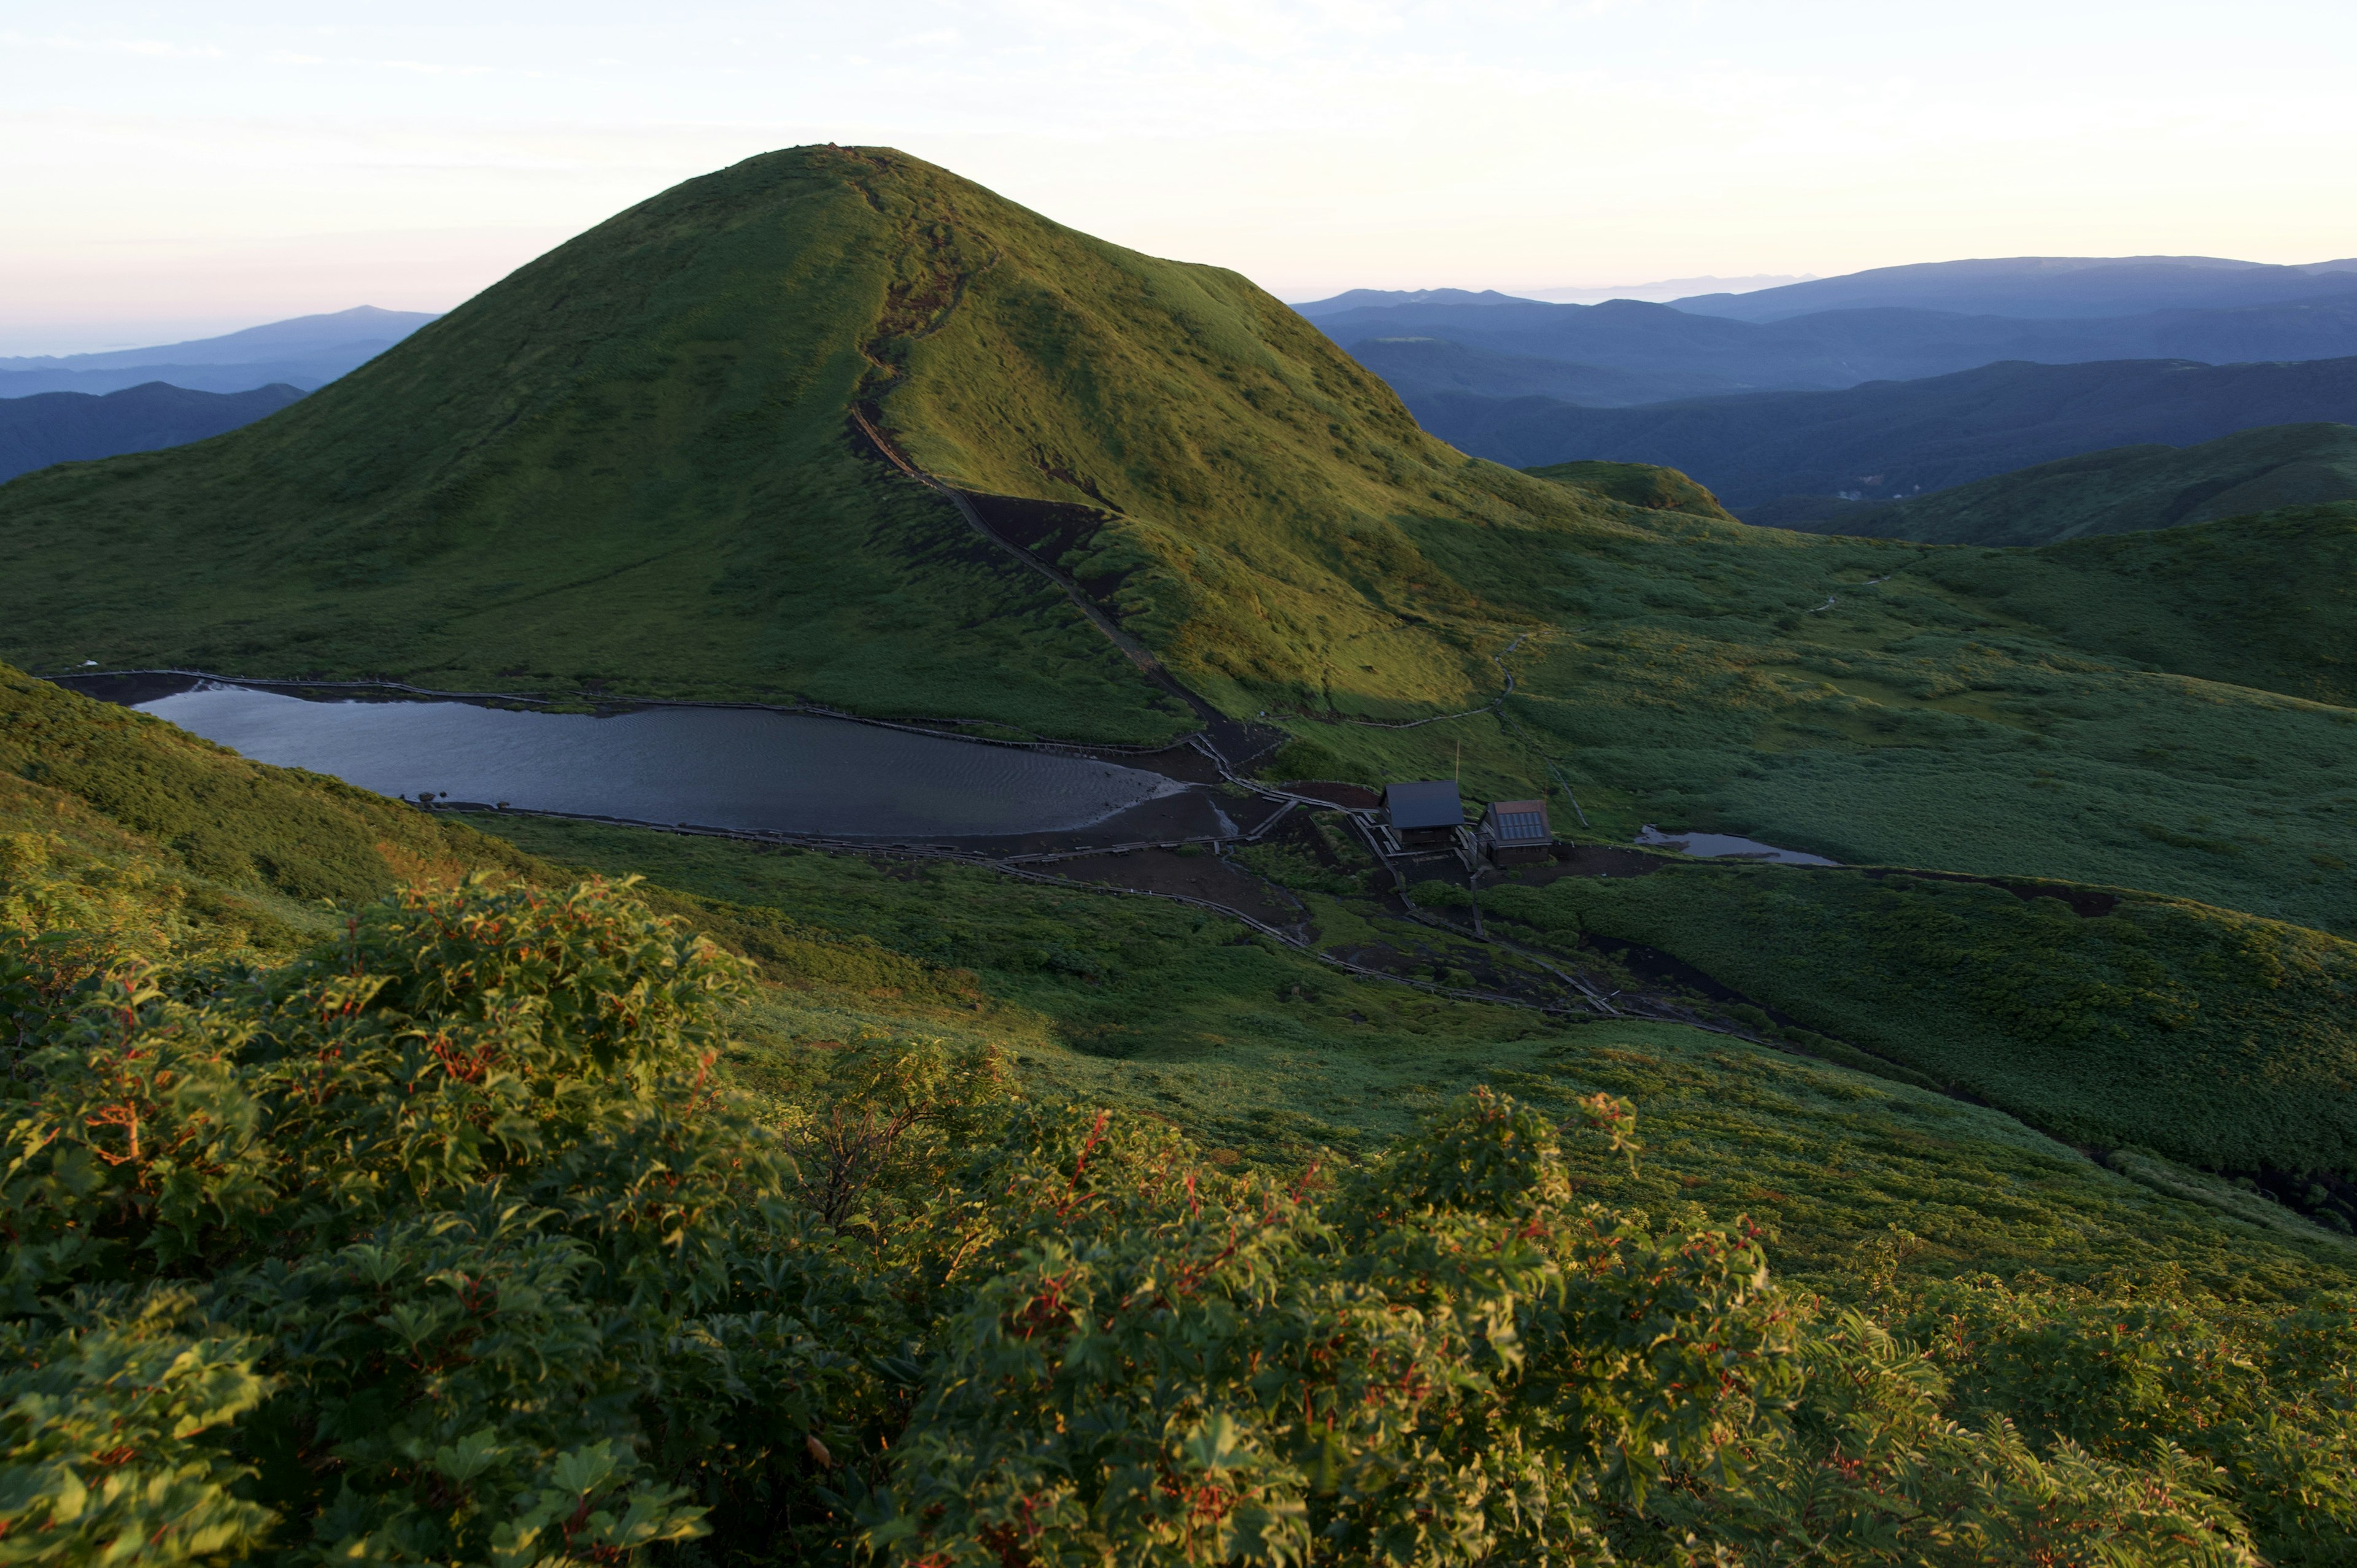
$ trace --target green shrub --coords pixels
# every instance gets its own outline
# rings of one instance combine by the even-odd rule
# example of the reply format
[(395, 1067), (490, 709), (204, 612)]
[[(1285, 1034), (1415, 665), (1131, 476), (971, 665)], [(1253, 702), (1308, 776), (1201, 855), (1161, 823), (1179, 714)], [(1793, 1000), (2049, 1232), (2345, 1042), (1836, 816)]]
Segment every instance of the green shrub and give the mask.
[(1153, 1119), (1023, 1104), (993, 1054), (869, 1043), (808, 1052), (768, 1121), (726, 1090), (714, 1069), (748, 969), (609, 884), (554, 894), (477, 883), (394, 895), (351, 914), (339, 936), (274, 969), (162, 974), (128, 957), (28, 1005), (5, 1137), (7, 1422), (0, 1494), (9, 1561), (566, 1563), (847, 1561), (863, 1552), (907, 1564), (1628, 1561), (2243, 1563), (2343, 1560), (2352, 1334), (2333, 1304), (2230, 1313), (2191, 1297), (2132, 1316), (2115, 1294), (1900, 1293), (1881, 1270), (1877, 1321), (1833, 1318), (1771, 1283), (1760, 1230), (1609, 1209), (1589, 1195), (1599, 1165), (1639, 1157), (1627, 1103), (1590, 1095), (1573, 1131), (1486, 1090), (1461, 1099), (1387, 1155), (1340, 1171), (1227, 1169)]

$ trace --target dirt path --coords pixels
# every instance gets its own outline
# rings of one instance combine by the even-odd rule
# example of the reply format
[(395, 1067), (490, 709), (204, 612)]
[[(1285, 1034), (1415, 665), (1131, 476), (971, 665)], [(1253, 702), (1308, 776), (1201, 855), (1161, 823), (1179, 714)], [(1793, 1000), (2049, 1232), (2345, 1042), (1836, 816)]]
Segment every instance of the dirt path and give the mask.
[(1286, 737), (1281, 732), (1232, 719), (1176, 678), (1144, 644), (1123, 629), (1069, 574), (992, 528), (965, 493), (922, 470), (895, 446), (861, 408), (853, 406), (850, 416), (880, 456), (906, 476), (948, 499), (964, 520), (982, 537), (1054, 584), (1103, 636), (1160, 689), (1186, 705), (1204, 725), (1202, 738), (1232, 773), (1282, 744)]

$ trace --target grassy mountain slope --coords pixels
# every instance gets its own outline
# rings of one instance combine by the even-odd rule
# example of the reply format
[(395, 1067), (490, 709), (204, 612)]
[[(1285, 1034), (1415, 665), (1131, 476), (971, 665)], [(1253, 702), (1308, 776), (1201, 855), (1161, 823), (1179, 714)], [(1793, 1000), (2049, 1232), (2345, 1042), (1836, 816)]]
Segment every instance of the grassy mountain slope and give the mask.
[[(549, 254), (344, 380), (259, 425), (187, 449), (59, 470), (0, 487), (0, 652), (54, 665), (178, 662), (245, 674), (391, 671), (425, 683), (825, 701), (877, 714), (947, 714), (1098, 739), (1151, 739), (1191, 725), (1047, 583), (977, 537), (942, 499), (878, 460), (849, 420), (861, 403), (917, 462), (973, 490), (1056, 504), (1039, 544), (1188, 681), (1239, 716), (1265, 713), (1297, 737), (1269, 766), (1288, 777), (1400, 778), (1453, 768), (1494, 795), (1571, 786), (1599, 831), (1714, 823), (1853, 859), (2129, 885), (2341, 931), (2357, 927), (2357, 818), (2340, 768), (2350, 732), (2287, 695), (2333, 701), (2332, 651), (2220, 626), (2186, 651), (2015, 608), (2013, 578), (1953, 579), (1926, 547), (1742, 528), (1698, 499), (1518, 474), (1464, 456), (1422, 434), (1393, 394), (1295, 314), (1230, 273), (1146, 258), (1073, 232), (899, 154), (814, 147), (764, 156), (669, 191)], [(2330, 604), (2339, 580), (2285, 571), (2284, 539), (2255, 536), (2208, 591), (2224, 598), (2281, 588)], [(2025, 571), (2113, 611), (2151, 597), (2140, 563), (2104, 556), (2072, 578)], [(124, 614), (117, 562), (139, 563), (139, 612)]]
[(1588, 934), (1660, 947), (1810, 1027), (1880, 1054), (2002, 1107), (2061, 1139), (2109, 1148), (2132, 1144), (2207, 1168), (2357, 1171), (2357, 943), (2181, 901), (2042, 883), (2007, 887), (1902, 875), (1695, 864), (1634, 877), (1568, 878), (1543, 886), (1504, 886), (1484, 896), (1485, 912), (1556, 940)]
[[(1392, 520), (1422, 508), (1521, 524), (1589, 521), (1572, 496), (1467, 461), (1423, 435), (1386, 390), (1285, 306), (1230, 273), (1152, 260), (1061, 228), (929, 166), (893, 154), (812, 147), (760, 157), (662, 194), (552, 252), (280, 419), (195, 451), (47, 475), (0, 491), (0, 554), (9, 572), (7, 655), (38, 665), (92, 656), (110, 665), (170, 660), (238, 671), (395, 671), (429, 683), (565, 686), (593, 681), (642, 692), (817, 698), (877, 712), (961, 714), (1125, 739), (1172, 732), (1176, 714), (1047, 586), (973, 537), (946, 505), (873, 459), (845, 417), (863, 397), (921, 462), (967, 487), (1116, 511), (1078, 567), (1170, 660), (1215, 689), (1236, 679), (1349, 691), (1370, 661), (1358, 646), (1397, 627), (1389, 607), (1462, 607), (1465, 591), (1435, 579)], [(1446, 639), (1392, 637), (1377, 663), (1391, 699), (1461, 698), (1477, 671)], [(135, 627), (123, 624), (89, 561), (139, 558), (157, 588)]]
[(518, 872), (525, 862), (500, 843), (463, 826), (323, 776), (260, 765), (158, 719), (93, 701), (0, 664), (0, 822), (14, 831), (63, 834), (78, 854), (113, 854), (135, 839), (158, 871), (200, 899), (227, 897), (263, 924), (315, 918), (318, 901), (367, 898), (404, 882), (451, 878), (477, 869)]
[[(396, 671), (431, 684), (582, 687), (815, 700), (901, 714), (948, 713), (1020, 723), (1055, 710), (1066, 732), (1138, 740), (1183, 728), (1182, 720), (1055, 592), (974, 537), (951, 508), (856, 451), (844, 414), (872, 367), (861, 349), (888, 308), (898, 236), (851, 177), (858, 160), (820, 150), (754, 161), (648, 201), (540, 260), (279, 418), (198, 448), (41, 475), (0, 490), (0, 549), (8, 562), (8, 653), (28, 662), (178, 663), (247, 672)], [(154, 587), (134, 625), (118, 614), (97, 561), (138, 559)]]
[(1650, 510), (1671, 510), (1732, 522), (1737, 521), (1708, 491), (1677, 470), (1649, 465), (1586, 460), (1542, 467), (1526, 471), (1551, 482), (1589, 489), (1619, 502)]
[(1775, 519), (1756, 510), (1750, 521), (1818, 532), (1981, 545), (2033, 545), (2084, 536), (2162, 528), (2283, 509), (2357, 499), (2357, 425), (2313, 424), (2258, 428), (2188, 447), (2135, 446), (2092, 453), (1897, 502), (1879, 504), (1826, 502), (1813, 513), (1801, 497), (1779, 504)]
[(2357, 501), (2327, 506), (2293, 507), (2249, 517), (2158, 531), (2073, 540), (2030, 552), (1947, 551), (1926, 558), (1924, 574), (2074, 646), (2216, 682), (2272, 690), (2349, 710), (2357, 701)]
[[(1553, 789), (1562, 825), (1575, 827), (1565, 784), (1595, 832), (1625, 838), (1643, 823), (1743, 832), (1836, 859), (2136, 886), (2350, 935), (2357, 924), (2357, 728), (2338, 644), (2324, 635), (2345, 622), (2352, 578), (2336, 539), (2259, 521), (2077, 542), (2042, 553), (1989, 553), (1736, 528), (1682, 511), (1632, 511), (1654, 537), (1571, 551), (1540, 537), (1424, 524), (1425, 553), (1532, 618), (1532, 635), (1505, 657), (1517, 683), (1497, 710), (1403, 732), (1328, 720), (1293, 721), (1297, 746), (1278, 760), (1296, 777), (1446, 777), (1459, 756), (1469, 790), (1488, 800)], [(2274, 602), (2281, 637), (2241, 619), (2233, 607)]]

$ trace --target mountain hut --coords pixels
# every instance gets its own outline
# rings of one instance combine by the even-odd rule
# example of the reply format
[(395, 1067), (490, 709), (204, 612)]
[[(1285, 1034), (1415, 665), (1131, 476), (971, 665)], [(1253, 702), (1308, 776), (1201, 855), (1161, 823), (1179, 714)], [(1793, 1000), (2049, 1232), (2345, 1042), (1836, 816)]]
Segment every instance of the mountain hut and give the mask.
[(1501, 866), (1537, 863), (1548, 859), (1554, 839), (1544, 800), (1494, 801), (1487, 808), (1480, 832), (1481, 843), (1492, 863)]
[(1455, 848), (1464, 826), (1464, 812), (1457, 784), (1451, 780), (1394, 782), (1384, 791), (1385, 824), (1394, 842), (1403, 850)]

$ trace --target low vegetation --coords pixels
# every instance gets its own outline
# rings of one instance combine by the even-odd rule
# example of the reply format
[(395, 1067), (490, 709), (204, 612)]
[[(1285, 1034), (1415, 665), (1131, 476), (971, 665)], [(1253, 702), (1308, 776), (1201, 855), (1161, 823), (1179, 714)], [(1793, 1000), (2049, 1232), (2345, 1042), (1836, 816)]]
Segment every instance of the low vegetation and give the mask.
[[(1566, 878), (1542, 887), (1505, 885), (1483, 896), (1485, 914), (1556, 945), (1593, 937), (1640, 942), (1672, 953), (1802, 1025), (1970, 1092), (2073, 1144), (2136, 1145), (2209, 1170), (2357, 1173), (2357, 945), (2313, 931), (2151, 896), (2028, 882), (2007, 886), (1889, 874), (1686, 865), (1636, 877)], [(2319, 1206), (2345, 1225), (2357, 1207)]]
[[(803, 854), (585, 824), (492, 818), (520, 846), (307, 776), (258, 768), (123, 717), (114, 771), (201, 759), (277, 803), (221, 817), (206, 877), (97, 769), (16, 789), (0, 895), (10, 1368), (0, 1508), (31, 1561), (968, 1561), (1113, 1552), (1170, 1563), (1368, 1556), (1441, 1563), (1550, 1550), (1672, 1563), (1698, 1549), (1745, 1561), (2341, 1563), (2352, 1530), (2349, 1254), (2321, 1230), (2229, 1218), (2216, 1202), (2109, 1173), (1989, 1109), (1673, 1026), (1553, 1022), (1350, 978), (1199, 911), (970, 870)], [(439, 883), (306, 908), (274, 892), (275, 815), (307, 801), (438, 841)], [(187, 904), (203, 888), (304, 913), (268, 938)], [(654, 873), (638, 890), (558, 869), (603, 860)]]
[[(1192, 1563), (1348, 1562), (2331, 1563), (2357, 1563), (2357, 1247), (2345, 1231), (2357, 1134), (2357, 710), (2347, 668), (2350, 509), (2285, 512), (2013, 553), (1746, 529), (1682, 475), (1620, 464), (1520, 475), (1449, 451), (1311, 328), (1238, 277), (1104, 246), (898, 153), (825, 147), (756, 158), (625, 212), (283, 414), (186, 451), (49, 471), (0, 489), (0, 651), (32, 660), (403, 674), (436, 684), (816, 702), (1108, 741), (1163, 741), (1196, 723), (1062, 596), (855, 436), (854, 408), (929, 470), (980, 492), (1199, 691), (1291, 736), (1263, 766), (1288, 778), (1460, 777), (1477, 799), (1549, 793), (1561, 826), (1623, 841), (1641, 824), (1744, 832), (1889, 873), (1695, 867), (1495, 889), (1485, 907), (1523, 955), (1416, 918), (1322, 821), (1237, 857), (1299, 897), (1308, 950), (1207, 910), (964, 865), (828, 854), (490, 812), (471, 825), (237, 756), (0, 667), (0, 1212), (10, 1237), (0, 1372), (0, 1554), (16, 1562)], [(1610, 942), (1653, 946), (1753, 999), (1726, 1005), (1757, 1037), (1429, 993), (1320, 961), (1379, 948), (1437, 984)], [(133, 618), (104, 564), (129, 558), (148, 585)], [(2004, 889), (1903, 868), (2055, 881)]]
[(2357, 426), (2342, 424), (2264, 425), (2188, 446), (2140, 446), (2093, 451), (1896, 502), (1843, 504), (1824, 497), (1821, 510), (1809, 512), (1807, 498), (1793, 498), (1748, 520), (1819, 532), (1983, 546), (2029, 546), (2119, 532), (2147, 531), (2302, 507), (2357, 501)]
[(11, 1387), (6, 1520), (47, 1561), (217, 1559), (517, 1562), (845, 1559), (863, 1550), (912, 1563), (1120, 1552), (1173, 1563), (1298, 1561), (1310, 1552), (1447, 1563), (1550, 1547), (1668, 1563), (1689, 1543), (1863, 1563), (1899, 1541), (1919, 1561), (1968, 1563), (2024, 1552), (2135, 1563), (2334, 1562), (2352, 1520), (2345, 1418), (2330, 1402), (2352, 1341), (2339, 1297), (2236, 1305), (2172, 1284), (1897, 1287), (1898, 1237), (1867, 1271), (1867, 1305), (1846, 1312), (1775, 1286), (1757, 1227), (1616, 1208), (1609, 1173), (1641, 1157), (1627, 1101), (1590, 1095), (1575, 1142), (1513, 1101), (1476, 1093), (1378, 1157), (1339, 1167), (1232, 1174), (1135, 1113), (1010, 1101), (994, 1060), (920, 1046), (816, 1052), (785, 1098), (744, 1099), (713, 1074), (746, 967), (606, 886), (499, 891), (477, 882), (357, 908), (341, 932), (280, 966), (203, 974), (116, 965), (62, 988), (18, 950), (9, 1142)]

